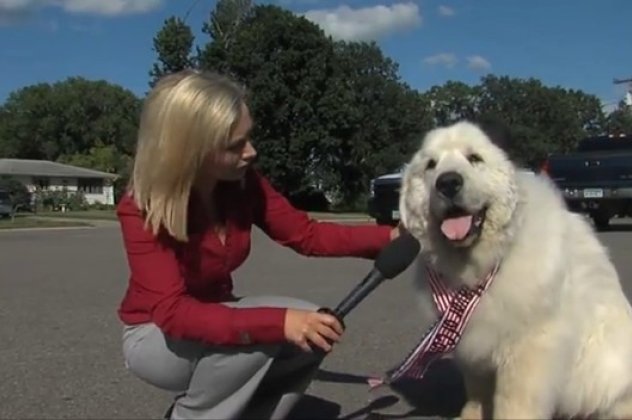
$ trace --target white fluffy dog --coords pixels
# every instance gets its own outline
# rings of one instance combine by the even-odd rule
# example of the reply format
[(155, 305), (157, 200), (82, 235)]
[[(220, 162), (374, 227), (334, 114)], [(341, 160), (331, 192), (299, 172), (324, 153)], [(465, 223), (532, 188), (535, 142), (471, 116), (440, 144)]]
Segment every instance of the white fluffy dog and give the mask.
[[(473, 312), (453, 355), (463, 373), (468, 398), (462, 412), (462, 418), (529, 419), (549, 419), (556, 416), (567, 417), (632, 418), (632, 310), (622, 291), (618, 275), (607, 253), (583, 217), (569, 212), (554, 185), (546, 178), (518, 171), (499, 144), (507, 140), (506, 133), (493, 127), (462, 121), (429, 132), (404, 173), (400, 198), (400, 210), (403, 224), (421, 242), (420, 267), (428, 266), (438, 273), (447, 288), (474, 287), (496, 266), (496, 275)], [(439, 317), (424, 268), (419, 270), (416, 279), (422, 307), (422, 327), (428, 326)]]

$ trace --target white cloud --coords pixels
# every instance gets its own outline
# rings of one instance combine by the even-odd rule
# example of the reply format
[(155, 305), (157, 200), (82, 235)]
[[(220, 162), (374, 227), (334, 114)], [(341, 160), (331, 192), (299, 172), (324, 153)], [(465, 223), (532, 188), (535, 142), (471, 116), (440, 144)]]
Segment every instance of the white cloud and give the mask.
[(441, 65), (450, 68), (454, 67), (457, 64), (458, 60), (455, 54), (451, 53), (440, 53), (435, 55), (429, 56), (423, 59), (423, 63), (428, 65), (435, 66)]
[(42, 0), (0, 0), (0, 11), (14, 11), (32, 7), (42, 3)]
[(491, 64), (488, 60), (483, 57), (478, 55), (473, 55), (475, 56), (470, 56), (467, 58), (468, 66), (470, 69), (475, 70), (487, 70), (491, 69)]
[(37, 6), (40, 1), (36, 0), (0, 0), (0, 25), (4, 25), (22, 21), (30, 14), (30, 9)]
[(0, 24), (7, 24), (19, 22), (29, 17), (35, 13), (40, 9), (47, 7), (58, 7), (70, 13), (76, 13), (112, 16), (137, 13), (144, 13), (156, 9), (162, 5), (165, 0), (0, 0)]
[(397, 3), (389, 6), (383, 5), (353, 9), (346, 5), (342, 5), (334, 9), (317, 9), (307, 11), (304, 15), (307, 19), (321, 26), (325, 32), (336, 39), (352, 41), (373, 40), (391, 33), (405, 31), (420, 25), (422, 20), (419, 8), (415, 3), (409, 2), (407, 3)]
[(160, 7), (163, 1), (161, 0), (61, 0), (61, 6), (67, 11), (73, 13), (86, 13), (111, 16), (138, 13), (145, 13), (156, 9)]
[[(446, 68), (454, 68), (460, 60), (455, 54), (447, 52), (443, 52), (423, 58), (422, 63), (429, 66), (442, 66)], [(491, 63), (483, 57), (478, 55), (473, 55), (466, 58), (467, 66), (469, 69), (477, 71), (485, 71), (491, 69)]]
[(439, 15), (444, 16), (454, 16), (455, 14), (455, 10), (452, 8), (448, 6), (444, 5), (440, 5), (438, 8), (438, 11)]

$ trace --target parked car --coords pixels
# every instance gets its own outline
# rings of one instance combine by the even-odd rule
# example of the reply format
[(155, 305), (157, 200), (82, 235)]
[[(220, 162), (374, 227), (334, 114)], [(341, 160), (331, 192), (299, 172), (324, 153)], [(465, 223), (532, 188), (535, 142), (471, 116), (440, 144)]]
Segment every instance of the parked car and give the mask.
[(12, 213), (12, 201), (10, 195), (8, 191), (0, 188), (0, 218), (10, 217)]
[(397, 172), (383, 175), (373, 179), (370, 183), (370, 191), (368, 203), (368, 212), (370, 216), (375, 219), (377, 224), (384, 225), (396, 225), (399, 221), (399, 199), (400, 185), (403, 168)]
[(612, 217), (632, 217), (632, 134), (622, 134), (587, 138), (581, 141), (575, 151), (571, 153), (555, 154), (550, 155), (543, 165), (542, 171), (547, 174), (553, 180), (563, 193), (569, 209), (586, 214), (591, 217), (598, 229), (607, 228)]

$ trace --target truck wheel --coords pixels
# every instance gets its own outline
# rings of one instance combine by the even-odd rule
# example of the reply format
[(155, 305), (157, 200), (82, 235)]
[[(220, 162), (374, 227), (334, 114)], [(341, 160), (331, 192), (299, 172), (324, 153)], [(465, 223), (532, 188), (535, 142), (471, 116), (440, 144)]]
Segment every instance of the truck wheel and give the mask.
[(601, 231), (605, 230), (609, 228), (610, 216), (604, 213), (596, 213), (591, 216), (594, 223), (597, 229)]

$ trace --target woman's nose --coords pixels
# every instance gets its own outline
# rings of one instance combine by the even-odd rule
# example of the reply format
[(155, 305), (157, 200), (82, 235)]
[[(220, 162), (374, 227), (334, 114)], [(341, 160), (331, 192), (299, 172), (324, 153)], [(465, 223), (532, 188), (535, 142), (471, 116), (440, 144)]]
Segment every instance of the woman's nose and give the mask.
[(257, 153), (250, 141), (248, 142), (247, 142), (242, 155), (242, 159), (246, 161), (250, 161), (254, 159), (256, 157)]

